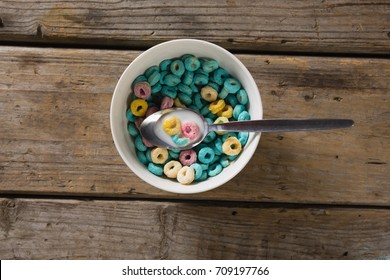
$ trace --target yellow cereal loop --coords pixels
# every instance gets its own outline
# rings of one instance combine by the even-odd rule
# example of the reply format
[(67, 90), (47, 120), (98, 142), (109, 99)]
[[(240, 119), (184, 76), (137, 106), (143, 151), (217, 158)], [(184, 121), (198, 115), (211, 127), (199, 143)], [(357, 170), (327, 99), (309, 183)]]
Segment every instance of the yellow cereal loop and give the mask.
[(182, 103), (179, 99), (180, 98), (176, 98), (175, 97), (174, 102), (175, 107), (184, 108), (186, 108), (186, 105)]
[(168, 159), (168, 151), (166, 148), (156, 147), (158, 148), (154, 148), (151, 152), (151, 158), (152, 162), (157, 164), (161, 164), (165, 163)]
[(131, 111), (134, 116), (136, 116), (141, 117), (145, 115), (148, 108), (148, 103), (143, 99), (135, 99), (131, 102), (130, 107)]
[(164, 165), (164, 174), (169, 178), (177, 178), (179, 171), (182, 167), (182, 165), (179, 161), (173, 160), (170, 161)]
[[(214, 124), (221, 124), (229, 122), (229, 120), (225, 117), (218, 117), (214, 122)], [(219, 135), (223, 135), (227, 133), (227, 131), (215, 131), (215, 133)]]
[(225, 105), (225, 106), (222, 110), (217, 113), (217, 115), (221, 117), (221, 116), (224, 117), (228, 118), (228, 119), (232, 117), (233, 115), (233, 109), (231, 105)]
[(209, 86), (206, 86), (201, 89), (201, 95), (203, 99), (209, 102), (212, 102), (216, 100), (218, 96), (218, 92), (213, 88)]
[(163, 122), (163, 130), (169, 135), (175, 135), (180, 133), (181, 131), (181, 123), (179, 119), (177, 117), (171, 116), (172, 117), (167, 117)]
[(193, 182), (195, 177), (195, 173), (193, 168), (188, 166), (183, 166), (179, 171), (177, 175), (177, 179), (179, 183), (187, 185)]
[(222, 150), (226, 155), (233, 156), (237, 155), (241, 152), (242, 148), (242, 146), (240, 142), (237, 138), (233, 136), (234, 137), (228, 137), (222, 145)]
[(212, 102), (209, 106), (209, 111), (210, 109), (211, 113), (216, 114), (220, 111), (225, 107), (225, 101), (222, 99), (218, 99), (220, 100), (216, 100)]

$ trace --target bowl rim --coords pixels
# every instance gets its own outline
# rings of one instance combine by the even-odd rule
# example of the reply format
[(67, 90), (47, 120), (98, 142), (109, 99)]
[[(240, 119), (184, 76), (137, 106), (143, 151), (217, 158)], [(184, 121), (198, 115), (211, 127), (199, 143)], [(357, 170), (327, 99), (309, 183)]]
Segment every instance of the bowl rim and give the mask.
[[(134, 174), (147, 183), (159, 189), (173, 193), (186, 194), (200, 193), (214, 189), (226, 183), (238, 174), (248, 163), (257, 148), (260, 139), (261, 133), (251, 134), (245, 146), (246, 158), (241, 154), (232, 164), (238, 165), (236, 161), (239, 161), (241, 167), (236, 167), (234, 172), (225, 172), (225, 176), (219, 177), (220, 174), (214, 177), (201, 182), (192, 183), (191, 185), (182, 185), (178, 182), (172, 181), (166, 186), (165, 186), (169, 179), (156, 176), (150, 173), (144, 165), (142, 170), (139, 169), (140, 163), (138, 159), (136, 163), (128, 158), (120, 142), (121, 137), (117, 122), (114, 112), (116, 105), (116, 101), (122, 93), (120, 91), (120, 86), (127, 77), (133, 66), (151, 53), (164, 49), (172, 45), (183, 44), (181, 45), (189, 44), (205, 45), (218, 51), (233, 60), (234, 64), (238, 65), (243, 73), (253, 85), (254, 90), (253, 95), (250, 99), (255, 99), (259, 110), (255, 119), (263, 119), (263, 111), (262, 102), (259, 90), (253, 77), (244, 64), (234, 55), (222, 47), (213, 43), (207, 41), (196, 39), (175, 39), (160, 43), (146, 50), (137, 56), (126, 68), (123, 72), (116, 85), (113, 94), (110, 107), (110, 122), (111, 132), (116, 149), (122, 159)], [(214, 184), (208, 183), (213, 180)], [(216, 180), (217, 176), (220, 179)], [(129, 96), (130, 90), (127, 94)], [(146, 175), (153, 175), (151, 176), (144, 176)]]

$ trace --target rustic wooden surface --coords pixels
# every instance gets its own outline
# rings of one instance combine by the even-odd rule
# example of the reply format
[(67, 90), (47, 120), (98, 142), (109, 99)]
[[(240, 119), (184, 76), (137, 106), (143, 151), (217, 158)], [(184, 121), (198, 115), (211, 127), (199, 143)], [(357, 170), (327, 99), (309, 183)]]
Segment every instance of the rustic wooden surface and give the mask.
[(108, 201), (94, 201), (31, 199), (1, 199), (0, 250), (1, 258), (14, 259), (129, 259), (302, 259), (390, 259), (390, 223), (390, 211), (381, 209), (299, 208), (278, 207), (268, 208), (212, 205), (165, 202)]
[[(387, 56), (390, 52), (390, 1), (347, 1), (343, 0), (301, 1), (181, 1), (41, 1), (0, 1), (0, 259), (390, 259), (390, 253), (390, 141), (390, 61)], [(355, 125), (352, 129), (310, 132), (263, 134), (254, 157), (243, 171), (231, 181), (215, 190), (195, 195), (177, 195), (161, 191), (146, 184), (128, 169), (115, 150), (109, 126), (109, 108), (115, 84), (127, 65), (145, 49), (159, 42), (176, 38), (198, 38), (217, 43), (236, 54), (252, 73), (261, 93), (265, 117), (342, 117), (355, 119)]]
[(41, 2), (20, 0), (0, 1), (0, 40), (8, 41), (64, 43), (76, 43), (92, 45), (125, 46), (144, 48), (162, 41), (178, 38), (198, 38), (214, 42), (230, 49), (264, 51), (293, 51), (389, 54), (390, 48), (390, 1), (374, 1), (320, 0), (316, 1), (294, 0), (261, 1), (245, 0), (217, 0), (185, 1), (181, 0), (165, 1), (152, 0), (142, 1), (93, 0), (81, 1), (58, 0)]

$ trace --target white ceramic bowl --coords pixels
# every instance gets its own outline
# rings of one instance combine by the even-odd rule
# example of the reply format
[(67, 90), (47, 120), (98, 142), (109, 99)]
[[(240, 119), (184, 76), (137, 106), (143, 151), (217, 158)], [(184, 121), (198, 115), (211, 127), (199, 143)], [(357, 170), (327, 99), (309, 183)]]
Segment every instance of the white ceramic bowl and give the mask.
[(178, 57), (184, 54), (193, 54), (199, 57), (205, 57), (212, 58), (218, 61), (221, 67), (227, 70), (231, 75), (239, 80), (248, 93), (249, 101), (249, 112), (252, 119), (262, 119), (263, 113), (261, 98), (259, 91), (253, 78), (245, 66), (232, 54), (221, 47), (206, 41), (190, 39), (180, 39), (165, 42), (157, 45), (140, 54), (124, 71), (117, 84), (112, 98), (110, 114), (110, 121), (113, 139), (116, 147), (120, 155), (129, 168), (144, 181), (157, 188), (174, 193), (197, 193), (207, 191), (222, 185), (231, 179), (241, 171), (251, 158), (257, 147), (260, 137), (260, 133), (250, 133), (248, 140), (239, 157), (215, 177), (210, 177), (206, 180), (201, 182), (195, 182), (190, 185), (183, 185), (174, 180), (156, 176), (149, 172), (145, 166), (141, 164), (136, 155), (134, 144), (127, 130), (127, 122), (126, 114), (132, 81), (149, 67), (153, 65), (157, 65), (163, 60), (169, 58)]

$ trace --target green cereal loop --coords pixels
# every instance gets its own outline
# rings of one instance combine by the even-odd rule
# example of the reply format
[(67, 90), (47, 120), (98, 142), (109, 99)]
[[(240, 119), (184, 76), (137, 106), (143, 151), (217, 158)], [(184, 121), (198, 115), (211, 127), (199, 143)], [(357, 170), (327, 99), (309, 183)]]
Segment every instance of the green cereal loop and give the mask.
[(239, 116), (239, 114), (245, 110), (245, 106), (241, 104), (238, 104), (234, 107), (233, 112), (233, 118), (237, 120)]
[(139, 132), (134, 123), (133, 122), (129, 122), (128, 125), (128, 131), (130, 135), (134, 137), (138, 135), (139, 133)]
[(249, 133), (247, 132), (239, 132), (237, 138), (238, 136), (238, 139), (242, 146), (244, 146), (246, 143), (249, 137)]
[(210, 81), (211, 77), (209, 77), (209, 81), (208, 86), (212, 87), (214, 89), (218, 92), (219, 90), (219, 85), (217, 83)]
[(126, 113), (126, 117), (128, 121), (133, 122), (137, 119), (136, 118), (131, 111), (130, 107), (129, 109), (127, 109)]
[(225, 167), (229, 166), (230, 162), (227, 157), (226, 155), (222, 155), (219, 162), (220, 162), (220, 163), (223, 168), (227, 168)]
[(208, 60), (203, 63), (202, 68), (205, 72), (209, 73), (215, 70), (219, 67), (218, 62), (215, 60)]
[(168, 85), (169, 86), (177, 86), (180, 82), (180, 78), (177, 76), (173, 74), (167, 74), (164, 78), (163, 80), (164, 84)]
[(237, 79), (233, 78), (227, 78), (224, 82), (223, 87), (224, 85), (224, 87), (228, 93), (235, 93), (241, 88), (241, 84), (240, 83)]
[(192, 84), (194, 75), (194, 72), (186, 71), (185, 72), (182, 77), (182, 83), (189, 86), (190, 85)]
[(196, 107), (200, 110), (207, 104), (201, 96), (200, 94), (195, 94), (193, 98), (193, 101)]
[[(152, 86), (151, 90), (151, 94), (155, 94), (161, 91), (162, 87), (161, 83), (159, 83), (155, 84), (154, 86)], [(152, 107), (150, 103), (149, 106), (150, 107)]]
[(250, 114), (246, 111), (242, 111), (239, 115), (237, 120), (239, 121), (243, 121), (250, 120)]
[(180, 60), (174, 60), (170, 65), (170, 69), (173, 74), (179, 77), (180, 77), (184, 74), (185, 70), (184, 63)]
[(150, 74), (148, 78), (148, 83), (149, 81), (150, 86), (153, 86), (157, 84), (160, 80), (161, 75), (160, 72), (156, 71), (154, 71), (154, 72)]
[(186, 70), (191, 71), (195, 71), (199, 69), (201, 64), (198, 58), (194, 56), (190, 57), (189, 57), (184, 60), (184, 65)]
[(216, 137), (216, 133), (213, 131), (212, 131), (208, 133), (203, 140), (204, 143), (211, 143)]
[(247, 93), (245, 89), (240, 89), (237, 93), (236, 95), (237, 99), (240, 104), (245, 105), (248, 103), (248, 97)]
[(223, 85), (224, 82), (227, 77), (229, 77), (229, 73), (224, 69), (223, 68), (219, 68), (213, 72), (213, 81), (219, 85)]
[(193, 82), (196, 86), (200, 86), (207, 85), (208, 81), (208, 76), (203, 74), (197, 73), (195, 73), (194, 77)]
[(210, 166), (210, 170), (208, 171), (208, 175), (211, 177), (213, 177), (219, 174), (220, 172), (221, 174), (222, 169), (223, 169), (221, 164), (219, 163), (215, 163)]
[(168, 86), (164, 85), (163, 87), (162, 85), (161, 92), (163, 96), (165, 96), (169, 97), (173, 99), (177, 97), (177, 88), (175, 87)]
[(179, 151), (172, 150), (168, 150), (168, 152), (169, 156), (173, 159), (178, 159), (179, 157)]
[(213, 161), (213, 160), (215, 156), (215, 152), (209, 147), (205, 147), (201, 149), (200, 149), (198, 153), (198, 159), (200, 162), (208, 164)]
[(170, 59), (166, 59), (162, 61), (161, 61), (159, 65), (159, 67), (161, 71), (165, 71), (169, 69), (170, 65), (172, 62), (172, 60)]
[(234, 95), (228, 95), (225, 101), (228, 101), (226, 102), (234, 108), (238, 103), (239, 103), (237, 97)]
[(163, 172), (163, 168), (160, 166), (151, 162), (149, 162), (147, 169), (152, 173), (155, 175), (160, 176), (162, 176)]
[(144, 152), (138, 151), (135, 153), (137, 154), (137, 158), (139, 159), (142, 164), (147, 165), (149, 161), (147, 159)]
[(189, 105), (192, 103), (192, 98), (189, 96), (185, 94), (179, 94), (177, 95), (180, 101), (184, 104), (188, 106)]
[(200, 178), (203, 172), (201, 165), (197, 163), (194, 163), (189, 166), (194, 169), (195, 173), (195, 177), (194, 180), (196, 180)]
[(225, 99), (228, 95), (229, 94), (227, 90), (225, 88), (221, 88), (223, 89), (218, 93), (218, 98), (221, 99)]
[(134, 89), (135, 85), (139, 82), (143, 82), (147, 81), (147, 79), (144, 75), (140, 75), (135, 79), (134, 80), (132, 84), (132, 88)]
[(152, 73), (156, 71), (159, 72), (159, 67), (156, 65), (152, 65), (154, 66), (149, 66), (151, 67), (147, 68), (144, 74), (147, 77), (145, 78), (149, 78), (149, 77)]
[(163, 86), (165, 77), (169, 72), (167, 71), (163, 71), (161, 72), (160, 73), (160, 82), (159, 80), (160, 84), (162, 84)]
[(143, 152), (147, 150), (147, 148), (143, 143), (141, 135), (137, 135), (139, 136), (136, 136), (134, 142), (136, 149)]
[(183, 93), (188, 94), (186, 95), (190, 95), (192, 94), (192, 90), (189, 86), (182, 83), (180, 83), (179, 85), (178, 83), (177, 89)]

